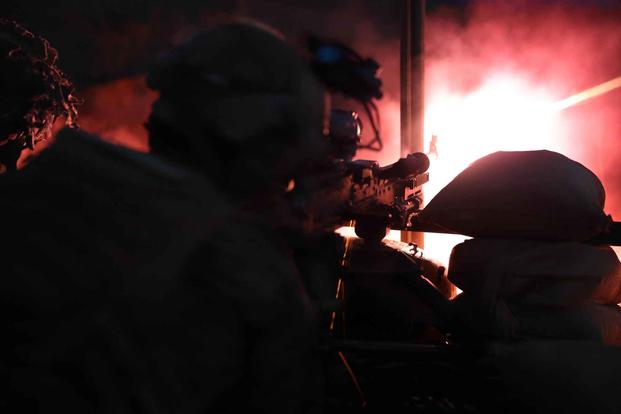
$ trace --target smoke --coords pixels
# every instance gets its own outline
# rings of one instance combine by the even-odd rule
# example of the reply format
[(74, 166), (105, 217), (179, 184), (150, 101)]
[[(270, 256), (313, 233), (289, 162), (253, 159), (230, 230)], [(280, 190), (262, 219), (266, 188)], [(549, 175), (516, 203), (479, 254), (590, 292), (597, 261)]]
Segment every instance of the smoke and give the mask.
[[(551, 149), (583, 163), (600, 177), (607, 192), (606, 211), (616, 217), (621, 217), (621, 170), (616, 167), (621, 159), (621, 148), (616, 144), (621, 137), (621, 90), (617, 89), (559, 112), (552, 109), (555, 103), (581, 91), (621, 75), (621, 6), (602, 7), (592, 2), (516, 1), (509, 2), (478, 1), (463, 9), (437, 9), (428, 14), (426, 25), (426, 83), (425, 87), (426, 115), (425, 148), (429, 149), (432, 133), (438, 136), (438, 158), (432, 155), (431, 182), (425, 186), (426, 200), (430, 199), (459, 172), (477, 158), (498, 150), (520, 150)], [(397, 29), (401, 23), (397, 14), (391, 28), (373, 23), (373, 17), (357, 9), (358, 18), (348, 25), (348, 35), (362, 55), (375, 57), (384, 67), (385, 99), (380, 103), (385, 149), (380, 154), (364, 151), (358, 157), (377, 159), (383, 164), (393, 162), (399, 155), (399, 34)], [(426, 235), (426, 248), (430, 254), (446, 263), (452, 246), (464, 238), (440, 235)], [(354, 15), (353, 7), (337, 15)]]
[[(430, 106), (442, 95), (469, 96), (488, 87), (493, 81), (503, 77), (514, 83), (517, 91), (557, 101), (573, 94), (621, 75), (621, 9), (589, 7), (587, 2), (577, 4), (516, 1), (518, 2), (477, 2), (469, 11), (467, 22), (462, 24), (440, 14), (429, 19), (427, 34), (427, 101)], [(563, 111), (558, 122), (559, 127), (549, 139), (560, 151), (592, 168), (604, 181), (610, 196), (609, 210), (621, 210), (621, 184), (611, 171), (620, 155), (616, 144), (621, 132), (621, 91), (617, 90)], [(503, 93), (498, 93), (498, 108), (511, 108), (515, 102), (502, 101)], [(497, 140), (501, 143), (512, 132), (499, 130)], [(533, 120), (526, 118), (518, 121), (527, 123)]]
[[(621, 158), (617, 143), (621, 135), (621, 90), (615, 90), (560, 112), (549, 110), (554, 103), (583, 90), (621, 75), (621, 9), (598, 8), (585, 2), (581, 4), (516, 1), (512, 2), (475, 2), (462, 21), (449, 14), (439, 13), (429, 18), (426, 33), (426, 143), (432, 134), (438, 134), (439, 157), (431, 171), (431, 181), (427, 193), (428, 200), (462, 169), (477, 158), (497, 150), (552, 149), (583, 163), (601, 178), (607, 191), (607, 211), (615, 216), (621, 216), (621, 173), (615, 168)], [(449, 247), (460, 239), (437, 236), (426, 236), (426, 246), (432, 245), (445, 260), (448, 256)]]
[[(621, 75), (621, 6), (602, 7), (590, 2), (521, 1), (507, 2), (477, 1), (465, 10), (439, 9), (428, 15), (426, 26), (426, 139), (428, 143), (435, 128), (442, 130), (463, 128), (464, 117), (469, 116), (468, 129), (459, 136), (448, 137), (462, 142), (448, 142), (439, 134), (440, 146), (478, 147), (477, 156), (499, 149), (531, 149), (546, 148), (558, 151), (583, 163), (602, 178), (609, 194), (608, 211), (621, 215), (621, 175), (615, 167), (621, 154), (616, 141), (621, 137), (621, 90), (614, 90), (557, 113), (545, 114), (545, 107), (581, 91)], [(347, 27), (346, 41), (353, 39), (354, 47), (365, 56), (372, 56), (382, 64), (385, 98), (380, 104), (386, 149), (380, 154), (362, 152), (360, 156), (390, 162), (399, 155), (399, 52), (398, 15), (388, 30), (367, 13), (351, 5), (334, 13), (339, 16), (356, 16)], [(472, 136), (477, 130), (492, 142), (480, 141), (481, 137)], [(464, 159), (465, 166), (475, 159)]]

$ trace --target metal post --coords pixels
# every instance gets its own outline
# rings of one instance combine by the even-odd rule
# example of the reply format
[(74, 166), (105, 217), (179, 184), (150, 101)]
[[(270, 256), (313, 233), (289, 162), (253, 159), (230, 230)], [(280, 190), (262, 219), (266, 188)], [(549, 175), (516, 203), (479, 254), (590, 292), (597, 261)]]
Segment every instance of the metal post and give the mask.
[[(425, 0), (403, 0), (403, 13), (401, 45), (401, 157), (413, 152), (424, 152), (424, 38)], [(423, 246), (423, 233), (408, 233), (402, 232), (402, 241), (415, 243), (419, 246)]]

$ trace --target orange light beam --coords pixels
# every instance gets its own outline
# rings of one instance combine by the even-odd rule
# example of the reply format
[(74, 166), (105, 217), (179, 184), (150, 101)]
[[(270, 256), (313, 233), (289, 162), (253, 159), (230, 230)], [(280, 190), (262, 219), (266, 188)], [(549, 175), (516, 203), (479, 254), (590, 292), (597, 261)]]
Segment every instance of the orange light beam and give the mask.
[(554, 106), (556, 110), (561, 111), (584, 101), (601, 95), (621, 87), (621, 76), (618, 77), (578, 93), (555, 103)]

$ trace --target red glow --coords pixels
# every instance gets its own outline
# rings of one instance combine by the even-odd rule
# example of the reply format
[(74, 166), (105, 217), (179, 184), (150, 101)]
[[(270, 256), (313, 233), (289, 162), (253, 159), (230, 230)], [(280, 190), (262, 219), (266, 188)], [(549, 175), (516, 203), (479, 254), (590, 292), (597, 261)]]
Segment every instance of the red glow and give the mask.
[(129, 147), (138, 151), (148, 151), (147, 132), (144, 126), (150, 112), (152, 104), (158, 95), (147, 87), (143, 75), (138, 77), (121, 79), (89, 88), (83, 92), (84, 106), (80, 108), (79, 124), (83, 129), (96, 134), (111, 142)]
[[(428, 201), (460, 172), (476, 159), (493, 152), (502, 150), (507, 151), (549, 149), (564, 153), (572, 152), (563, 140), (560, 114), (552, 107), (555, 101), (550, 92), (529, 83), (517, 75), (508, 73), (491, 74), (476, 90), (466, 94), (453, 93), (437, 89), (427, 103), (426, 118), (425, 148), (429, 148), (430, 141), (432, 134), (437, 136), (437, 158), (431, 154), (430, 182), (425, 186), (425, 196)], [(430, 256), (446, 263), (454, 244), (463, 241), (464, 237), (428, 234), (425, 238), (425, 249)]]
[[(617, 219), (621, 216), (621, 174), (617, 168), (621, 154), (618, 143), (621, 131), (621, 89), (615, 89), (617, 77), (621, 74), (621, 8), (605, 10), (579, 5), (534, 5), (528, 2), (474, 2), (466, 21), (460, 21), (450, 14), (438, 13), (429, 17), (426, 34), (426, 74), (425, 151), (429, 150), (432, 133), (437, 135), (438, 158), (431, 154), (430, 182), (425, 185), (425, 199), (429, 200), (456, 175), (477, 158), (498, 150), (524, 150), (547, 149), (559, 152), (584, 164), (601, 178), (607, 192), (607, 212)], [(428, 234), (425, 238), (425, 252), (434, 258), (446, 263), (452, 247), (465, 238), (457, 236)], [(384, 103), (382, 117), (392, 119), (397, 112), (389, 105)], [(594, 88), (607, 91), (602, 94), (590, 93), (586, 100), (573, 99)], [(384, 136), (389, 140), (399, 141), (398, 134)], [(386, 158), (393, 160), (399, 155), (395, 152)], [(558, 104), (567, 102), (572, 97), (572, 106)]]

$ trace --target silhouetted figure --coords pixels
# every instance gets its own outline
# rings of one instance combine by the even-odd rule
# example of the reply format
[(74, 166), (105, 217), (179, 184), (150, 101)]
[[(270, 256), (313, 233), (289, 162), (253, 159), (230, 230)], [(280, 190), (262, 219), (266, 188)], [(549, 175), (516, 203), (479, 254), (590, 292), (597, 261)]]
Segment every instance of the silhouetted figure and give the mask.
[(188, 413), (223, 412), (302, 412), (312, 405), (314, 310), (290, 253), (290, 245), (304, 229), (304, 212), (300, 204), (291, 202), (294, 175), (323, 153), (324, 91), (301, 58), (274, 33), (248, 24), (231, 24), (200, 34), (165, 57), (148, 76), (149, 85), (160, 93), (148, 123), (152, 149), (158, 155), (142, 154), (106, 143), (94, 136), (73, 130), (62, 130), (54, 144), (21, 173), (1, 182), (0, 214), (7, 219), (2, 234), (7, 243), (0, 253), (2, 266), (0, 318), (9, 339), (2, 343), (3, 362), (10, 384), (4, 404), (20, 412)]
[(437, 145), (438, 139), (437, 135), (432, 135), (431, 140), (429, 146), (429, 150), (427, 154), (430, 156), (435, 154), (435, 159), (438, 159), (439, 155)]

